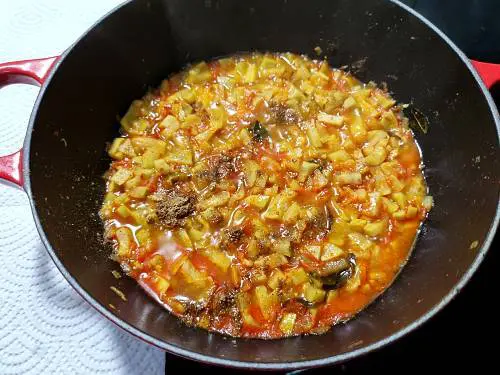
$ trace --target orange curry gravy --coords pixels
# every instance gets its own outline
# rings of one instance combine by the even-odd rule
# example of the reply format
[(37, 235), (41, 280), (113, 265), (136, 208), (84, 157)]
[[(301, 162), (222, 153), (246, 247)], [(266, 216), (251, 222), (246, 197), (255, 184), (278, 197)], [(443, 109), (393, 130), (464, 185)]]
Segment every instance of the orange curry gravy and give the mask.
[(113, 161), (107, 175), (107, 193), (100, 213), (106, 225), (106, 236), (114, 245), (113, 256), (123, 269), (169, 310), (188, 324), (233, 336), (271, 338), (325, 332), (334, 324), (349, 319), (388, 287), (406, 260), (419, 227), (433, 205), (422, 174), (420, 154), (400, 106), (384, 91), (372, 83), (363, 84), (344, 71), (331, 69), (326, 62), (286, 53), (243, 55), (195, 65), (163, 82), (160, 88), (135, 101), (121, 121), (123, 135), (115, 140), (108, 150)]

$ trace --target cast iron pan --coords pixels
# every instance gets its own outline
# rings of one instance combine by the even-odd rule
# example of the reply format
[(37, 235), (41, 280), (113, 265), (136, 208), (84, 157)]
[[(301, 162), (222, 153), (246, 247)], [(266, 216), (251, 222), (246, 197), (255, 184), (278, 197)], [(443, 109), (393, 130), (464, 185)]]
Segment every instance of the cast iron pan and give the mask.
[[(102, 314), (134, 335), (174, 354), (209, 363), (243, 368), (290, 369), (332, 364), (358, 356), (393, 341), (424, 323), (456, 295), (478, 267), (490, 244), (499, 220), (500, 154), (498, 113), (485, 86), (465, 56), (433, 25), (400, 3), (380, 0), (243, 0), (134, 0), (120, 6), (101, 20), (59, 58), (0, 65), (0, 80), (3, 84), (24, 81), (38, 82), (42, 87), (32, 114), (23, 151), (0, 159), (2, 176), (23, 187), (30, 199), (36, 224), (42, 239), (53, 260), (72, 286)], [(423, 152), (428, 184), (436, 204), (422, 230), (412, 257), (394, 284), (374, 303), (350, 322), (336, 327), (327, 334), (271, 341), (234, 339), (187, 327), (151, 299), (129, 278), (115, 279), (110, 271), (119, 268), (109, 257), (110, 249), (103, 245), (101, 234), (103, 229), (97, 214), (104, 191), (103, 174), (110, 164), (104, 148), (118, 133), (117, 116), (123, 114), (130, 103), (171, 73), (178, 71), (189, 62), (245, 51), (288, 51), (312, 55), (315, 46), (321, 47), (332, 66), (348, 65), (364, 81), (387, 82), (398, 101), (411, 103), (429, 118), (430, 128), (427, 134), (415, 134)], [(491, 84), (500, 77), (498, 67), (477, 64), (486, 73), (485, 82)], [(127, 297), (126, 303), (110, 290), (110, 286), (117, 286)], [(474, 240), (479, 246), (470, 248)]]

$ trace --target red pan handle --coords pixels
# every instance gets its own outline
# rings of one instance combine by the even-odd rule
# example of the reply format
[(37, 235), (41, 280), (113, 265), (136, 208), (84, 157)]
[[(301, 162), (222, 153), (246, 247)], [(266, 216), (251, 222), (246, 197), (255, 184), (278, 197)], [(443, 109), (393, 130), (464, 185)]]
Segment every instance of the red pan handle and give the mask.
[(478, 72), (486, 86), (490, 88), (496, 83), (500, 81), (500, 64), (487, 63), (474, 60), (471, 61), (473, 65)]
[[(41, 86), (49, 74), (51, 69), (54, 65), (59, 57), (57, 56), (48, 58), (0, 63), (0, 88), (7, 85), (12, 84), (21, 83)], [(6, 156), (0, 156), (0, 180), (4, 179), (13, 183), (21, 187), (23, 186), (22, 159), (22, 149), (14, 153)]]

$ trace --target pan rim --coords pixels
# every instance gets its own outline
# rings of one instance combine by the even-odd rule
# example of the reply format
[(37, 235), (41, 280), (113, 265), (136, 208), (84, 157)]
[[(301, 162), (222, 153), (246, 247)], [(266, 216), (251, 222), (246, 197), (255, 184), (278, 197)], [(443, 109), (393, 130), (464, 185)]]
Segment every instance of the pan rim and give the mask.
[[(500, 221), (500, 200), (497, 204), (496, 213), (487, 232), (485, 239), (474, 260), (462, 277), (441, 300), (420, 317), (405, 327), (380, 340), (361, 348), (327, 357), (318, 359), (284, 363), (276, 362), (253, 362), (219, 358), (190, 351), (156, 338), (126, 322), (114, 314), (85, 290), (67, 270), (52, 247), (43, 229), (32, 194), (29, 168), (31, 139), (37, 112), (46, 90), (57, 71), (59, 66), (78, 43), (83, 39), (98, 25), (111, 15), (136, 0), (128, 0), (115, 7), (99, 19), (89, 28), (70, 46), (64, 52), (49, 75), (38, 96), (31, 114), (23, 147), (23, 166), (24, 188), (28, 197), (36, 227), (43, 244), (57, 268), (76, 292), (102, 315), (119, 327), (146, 342), (176, 355), (189, 359), (213, 365), (243, 369), (268, 370), (292, 370), (337, 364), (368, 353), (381, 348), (397, 340), (411, 332), (426, 322), (441, 310), (459, 293), (479, 267), (491, 245)], [(458, 56), (469, 70), (475, 79), (490, 108), (496, 128), (498, 141), (500, 144), (500, 119), (498, 110), (487, 88), (467, 57), (439, 28), (416, 11), (397, 0), (389, 0), (418, 19), (438, 35)]]

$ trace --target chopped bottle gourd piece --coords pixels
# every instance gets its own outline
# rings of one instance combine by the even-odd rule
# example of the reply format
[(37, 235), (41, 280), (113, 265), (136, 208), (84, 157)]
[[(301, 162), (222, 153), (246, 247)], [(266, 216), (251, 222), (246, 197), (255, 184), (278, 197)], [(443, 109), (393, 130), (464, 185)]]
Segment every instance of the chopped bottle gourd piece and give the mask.
[(308, 280), (308, 276), (304, 269), (301, 267), (293, 269), (286, 273), (287, 278), (295, 285), (298, 285), (304, 283)]
[(293, 333), (294, 327), (296, 320), (296, 314), (294, 313), (286, 313), (282, 318), (279, 325), (280, 330), (286, 335), (290, 335)]
[(224, 254), (226, 253), (213, 249), (209, 249), (205, 251), (204, 250), (204, 255), (213, 263), (218, 267), (224, 272), (226, 272), (230, 266), (231, 264), (231, 259)]
[(311, 255), (313, 258), (318, 259), (320, 258), (321, 250), (321, 246), (315, 245), (307, 245), (305, 248), (305, 249), (309, 255)]
[(329, 261), (329, 260), (343, 256), (346, 253), (341, 248), (333, 244), (329, 243), (324, 246), (321, 256), (321, 261)]
[(119, 168), (113, 175), (111, 178), (111, 181), (118, 185), (122, 185), (132, 176), (132, 172), (130, 170), (123, 168)]
[(324, 113), (320, 112), (318, 115), (318, 120), (329, 125), (332, 125), (338, 127), (342, 126), (344, 122), (344, 120), (343, 116), (335, 115), (331, 115)]
[(277, 294), (273, 292), (269, 292), (266, 286), (260, 285), (255, 287), (255, 298), (258, 305), (262, 314), (267, 321), (275, 314), (275, 311), (279, 303), (279, 299)]
[(118, 247), (117, 252), (119, 257), (125, 257), (130, 253), (131, 249), (130, 247), (132, 239), (131, 237), (131, 233), (129, 229), (125, 227), (121, 227), (116, 230), (116, 238), (118, 243)]
[(251, 195), (244, 199), (246, 203), (259, 209), (263, 209), (266, 207), (270, 197), (265, 195)]
[(387, 229), (387, 222), (383, 220), (379, 220), (381, 221), (371, 222), (366, 224), (363, 229), (364, 229), (365, 234), (372, 237), (378, 236), (384, 233)]

